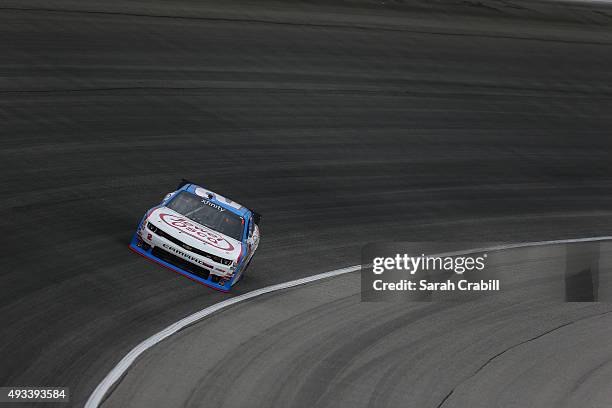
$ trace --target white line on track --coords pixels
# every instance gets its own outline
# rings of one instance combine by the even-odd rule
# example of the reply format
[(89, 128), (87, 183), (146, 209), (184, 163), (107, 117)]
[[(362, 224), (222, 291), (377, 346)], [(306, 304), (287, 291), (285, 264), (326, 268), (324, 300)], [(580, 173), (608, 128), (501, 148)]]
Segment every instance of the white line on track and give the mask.
[[(197, 322), (207, 316), (231, 305), (265, 294), (344, 274), (360, 270), (361, 265), (355, 265), (291, 281), (262, 288), (222, 301), (199, 311), (176, 322), (145, 340), (132, 349), (107, 375), (94, 390), (85, 404), (85, 408), (98, 408), (107, 393), (113, 386), (127, 371), (137, 358), (150, 348), (182, 329)], [(530, 242), (502, 245), (485, 248), (472, 249), (449, 253), (453, 255), (478, 252), (493, 251), (538, 246), (612, 240), (612, 236), (596, 237)]]

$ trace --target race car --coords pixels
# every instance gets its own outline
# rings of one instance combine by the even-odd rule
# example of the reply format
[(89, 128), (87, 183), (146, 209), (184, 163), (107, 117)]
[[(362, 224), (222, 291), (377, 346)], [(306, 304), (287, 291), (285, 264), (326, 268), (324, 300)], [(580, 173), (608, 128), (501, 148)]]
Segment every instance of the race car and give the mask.
[(166, 195), (160, 204), (148, 210), (141, 220), (129, 246), (135, 252), (195, 281), (225, 292), (241, 279), (251, 262), (260, 241), (259, 223), (261, 218), (259, 214), (229, 199), (184, 179), (177, 187), (177, 190)]

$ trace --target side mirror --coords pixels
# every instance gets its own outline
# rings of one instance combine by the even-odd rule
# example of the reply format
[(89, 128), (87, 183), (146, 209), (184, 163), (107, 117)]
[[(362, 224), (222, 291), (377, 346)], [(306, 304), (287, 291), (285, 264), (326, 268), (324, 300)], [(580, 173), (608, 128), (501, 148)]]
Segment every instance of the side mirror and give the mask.
[(166, 194), (162, 200), (161, 203), (164, 203), (168, 201), (175, 193), (176, 192), (173, 192)]

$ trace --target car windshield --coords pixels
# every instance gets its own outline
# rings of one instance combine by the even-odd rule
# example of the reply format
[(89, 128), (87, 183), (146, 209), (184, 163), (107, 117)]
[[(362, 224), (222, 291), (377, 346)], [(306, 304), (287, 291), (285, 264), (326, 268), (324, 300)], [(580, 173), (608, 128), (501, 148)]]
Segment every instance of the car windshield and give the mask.
[(242, 218), (217, 204), (188, 192), (182, 191), (167, 204), (168, 208), (196, 222), (237, 240), (240, 241), (243, 230), (243, 222)]

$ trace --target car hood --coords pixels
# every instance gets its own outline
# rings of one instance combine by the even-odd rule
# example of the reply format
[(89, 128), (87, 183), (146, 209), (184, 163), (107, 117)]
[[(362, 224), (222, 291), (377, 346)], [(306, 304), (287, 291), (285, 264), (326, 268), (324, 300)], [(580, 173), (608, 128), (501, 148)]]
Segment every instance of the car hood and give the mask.
[(219, 232), (204, 226), (166, 207), (162, 207), (155, 210), (149, 215), (148, 220), (161, 230), (184, 243), (198, 249), (226, 259), (236, 260), (239, 256), (241, 252), (241, 243), (234, 239)]

